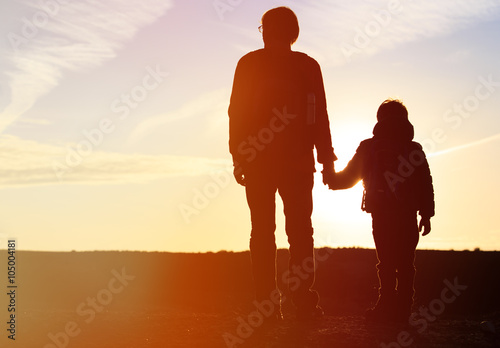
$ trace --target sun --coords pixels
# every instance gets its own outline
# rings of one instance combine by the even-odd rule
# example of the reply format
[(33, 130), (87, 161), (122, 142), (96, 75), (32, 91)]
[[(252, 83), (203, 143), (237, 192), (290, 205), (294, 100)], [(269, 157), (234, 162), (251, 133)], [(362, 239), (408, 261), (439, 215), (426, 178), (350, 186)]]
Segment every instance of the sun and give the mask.
[[(373, 240), (371, 234), (371, 216), (361, 210), (361, 204), (363, 192), (362, 182), (358, 182), (353, 188), (335, 191), (329, 190), (327, 186), (323, 185), (320, 170), (315, 174), (315, 185), (313, 191), (314, 206), (313, 219), (315, 230), (315, 245), (320, 246), (348, 246), (373, 247)], [(339, 159), (335, 162), (335, 171), (342, 171), (349, 161), (353, 157), (360, 142), (371, 136), (371, 125), (355, 121), (355, 118), (348, 118), (348, 122), (336, 124), (332, 132), (335, 153)], [(317, 169), (322, 169), (320, 164)]]
[(333, 191), (324, 186), (321, 181), (321, 175), (318, 175), (313, 192), (314, 207), (313, 216), (313, 221), (315, 232), (315, 245), (318, 247), (324, 246), (337, 247), (373, 247), (373, 242), (371, 234), (371, 216), (365, 212), (361, 210), (361, 205), (363, 190), (361, 183), (359, 183), (350, 189)]

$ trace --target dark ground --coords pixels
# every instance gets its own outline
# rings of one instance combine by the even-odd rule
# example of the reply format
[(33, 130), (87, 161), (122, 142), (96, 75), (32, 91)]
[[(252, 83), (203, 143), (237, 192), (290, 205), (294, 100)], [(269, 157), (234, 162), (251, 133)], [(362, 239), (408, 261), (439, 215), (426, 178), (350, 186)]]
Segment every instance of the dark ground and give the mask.
[[(415, 312), (427, 310), (428, 316), (417, 314), (412, 325), (367, 325), (363, 319), (364, 310), (373, 304), (377, 297), (376, 258), (374, 249), (322, 249), (317, 251), (327, 258), (317, 264), (317, 279), (315, 287), (321, 294), (321, 305), (327, 314), (320, 320), (306, 324), (295, 321), (294, 310), (287, 300), (284, 304), (285, 321), (279, 326), (266, 329), (259, 325), (259, 317), (252, 302), (252, 284), (249, 254), (227, 252), (196, 254), (121, 252), (77, 252), (67, 253), (17, 252), (16, 341), (7, 339), (8, 295), (0, 296), (0, 320), (4, 328), (0, 337), (0, 347), (44, 348), (111, 347), (329, 347), (500, 347), (500, 279), (498, 275), (500, 252), (462, 251), (418, 251), (416, 261), (417, 270)], [(285, 273), (288, 254), (286, 250), (280, 250), (278, 255), (279, 275)], [(0, 273), (2, 293), (6, 293), (6, 270), (2, 267)], [(441, 294), (454, 283), (461, 286), (446, 291), (445, 304)], [(481, 325), (482, 321), (489, 321), (496, 333)], [(0, 251), (0, 260), (7, 260), (6, 251)]]

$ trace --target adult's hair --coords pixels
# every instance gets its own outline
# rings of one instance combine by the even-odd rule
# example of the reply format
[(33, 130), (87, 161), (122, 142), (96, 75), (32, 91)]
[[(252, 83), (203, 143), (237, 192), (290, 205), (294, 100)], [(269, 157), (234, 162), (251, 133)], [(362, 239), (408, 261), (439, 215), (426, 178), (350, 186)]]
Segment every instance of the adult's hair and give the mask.
[(400, 117), (408, 119), (408, 113), (407, 109), (401, 101), (397, 99), (387, 99), (382, 103), (378, 109), (377, 114), (377, 120), (380, 121), (390, 117)]
[(298, 20), (294, 12), (290, 8), (282, 6), (268, 10), (262, 17), (261, 22), (265, 37), (269, 39), (292, 44), (297, 40), (299, 33), (299, 27)]

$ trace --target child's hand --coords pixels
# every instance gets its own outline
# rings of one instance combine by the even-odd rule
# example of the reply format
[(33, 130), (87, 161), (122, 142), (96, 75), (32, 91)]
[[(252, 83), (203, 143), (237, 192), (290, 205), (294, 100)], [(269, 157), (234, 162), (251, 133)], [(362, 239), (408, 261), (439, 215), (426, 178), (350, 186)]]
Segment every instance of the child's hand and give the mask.
[(419, 225), (419, 231), (421, 231), (423, 230), (422, 236), (425, 236), (430, 233), (431, 229), (430, 218), (426, 218), (422, 217), (421, 218)]

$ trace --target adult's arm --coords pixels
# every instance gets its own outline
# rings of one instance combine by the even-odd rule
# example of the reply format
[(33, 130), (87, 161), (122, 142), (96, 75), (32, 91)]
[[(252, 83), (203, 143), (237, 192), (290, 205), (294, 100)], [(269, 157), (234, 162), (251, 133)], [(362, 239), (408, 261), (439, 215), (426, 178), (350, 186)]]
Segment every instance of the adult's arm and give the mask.
[(419, 209), (419, 214), (424, 218), (428, 219), (434, 216), (435, 212), (435, 207), (434, 194), (433, 183), (429, 165), (424, 152), (420, 144), (416, 144), (416, 150), (413, 150), (418, 152), (418, 156), (412, 156), (419, 159), (420, 164), (416, 166), (416, 174), (418, 175), (419, 183), (418, 187)]
[(331, 168), (333, 171), (333, 163), (337, 158), (333, 151), (329, 119), (327, 111), (326, 97), (324, 87), (323, 79), (320, 66), (314, 59), (311, 59), (312, 63), (313, 77), (315, 100), (315, 120), (313, 132), (314, 142), (317, 152), (317, 161), (322, 164), (325, 169)]
[(228, 107), (229, 123), (229, 149), (233, 159), (233, 165), (237, 168), (244, 166), (245, 159), (242, 153), (238, 149), (244, 140), (246, 121), (248, 118), (249, 107), (248, 103), (251, 96), (251, 68), (249, 54), (247, 54), (239, 60), (235, 72), (229, 108)]

